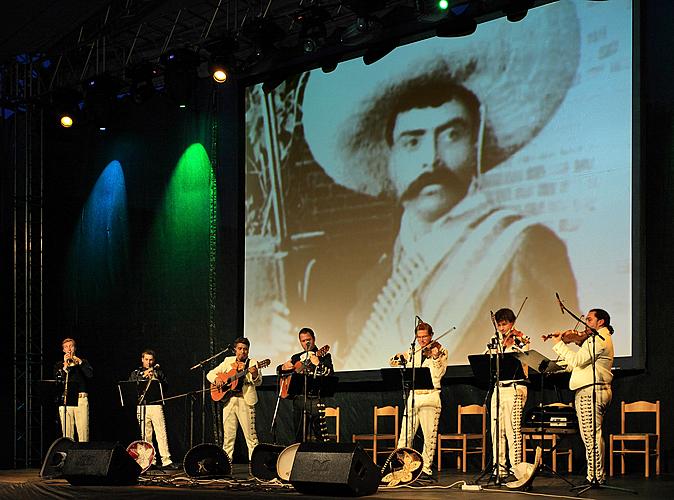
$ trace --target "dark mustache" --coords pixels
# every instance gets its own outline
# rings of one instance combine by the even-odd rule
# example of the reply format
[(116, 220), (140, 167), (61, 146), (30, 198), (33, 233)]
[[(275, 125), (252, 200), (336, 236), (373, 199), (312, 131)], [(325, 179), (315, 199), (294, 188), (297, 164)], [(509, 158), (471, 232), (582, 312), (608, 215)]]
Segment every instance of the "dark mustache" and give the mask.
[(459, 177), (446, 167), (435, 167), (431, 172), (426, 172), (421, 175), (411, 183), (402, 195), (401, 200), (408, 200), (416, 197), (423, 188), (429, 185), (437, 184), (446, 187), (450, 187), (457, 184), (459, 181)]

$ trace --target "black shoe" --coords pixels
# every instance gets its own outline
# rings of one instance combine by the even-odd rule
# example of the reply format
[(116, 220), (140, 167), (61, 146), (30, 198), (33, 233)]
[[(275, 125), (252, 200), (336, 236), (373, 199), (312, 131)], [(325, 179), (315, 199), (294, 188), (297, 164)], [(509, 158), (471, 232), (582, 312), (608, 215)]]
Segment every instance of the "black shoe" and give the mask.
[(417, 479), (416, 482), (424, 483), (428, 484), (429, 483), (436, 483), (437, 481), (433, 476), (428, 474), (424, 472), (422, 472)]
[(162, 470), (167, 471), (177, 471), (181, 469), (182, 468), (178, 465), (172, 462), (164, 466), (162, 466)]

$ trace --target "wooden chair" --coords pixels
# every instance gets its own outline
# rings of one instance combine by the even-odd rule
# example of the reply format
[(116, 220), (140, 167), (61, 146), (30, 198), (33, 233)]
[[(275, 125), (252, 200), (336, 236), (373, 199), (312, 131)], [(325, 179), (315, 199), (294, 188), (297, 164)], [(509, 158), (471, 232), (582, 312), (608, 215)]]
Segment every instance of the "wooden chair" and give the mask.
[[(453, 434), (438, 434), (438, 472), (442, 469), (441, 457), (443, 452), (457, 452), (457, 468), (466, 473), (466, 467), (467, 455), (472, 454), (481, 454), (482, 469), (485, 469), (486, 459), (486, 405), (474, 405), (465, 406), (458, 405), (458, 416), (457, 433)], [(462, 420), (465, 415), (481, 415), (482, 419), (482, 428), (481, 433), (466, 433), (462, 432)], [(444, 441), (454, 441), (455, 445), (443, 446)]]
[[(653, 402), (641, 401), (626, 404), (623, 400), (621, 404), (621, 434), (611, 434), (609, 439), (610, 453), (610, 476), (614, 476), (614, 454), (620, 454), (621, 458), (621, 474), (625, 474), (625, 454), (643, 454), (645, 461), (645, 477), (648, 478), (650, 474), (650, 458), (655, 455), (656, 475), (660, 475), (660, 401)], [(655, 433), (626, 433), (626, 413), (653, 413), (655, 417)], [(643, 449), (633, 449), (625, 448), (625, 442), (636, 442), (643, 443)], [(617, 440), (620, 444), (620, 449), (615, 449), (614, 445)]]
[(340, 434), (340, 407), (325, 407), (325, 414), (326, 420), (329, 418), (334, 418), (335, 426), (335, 434), (329, 434), (326, 436), (330, 441), (339, 442)]
[[(572, 450), (570, 446), (564, 449), (558, 449), (558, 444), (561, 440), (556, 433), (545, 433), (543, 436), (543, 443), (542, 450), (544, 455), (552, 449), (552, 465), (551, 467), (554, 472), (557, 472), (557, 459), (558, 455), (567, 455), (567, 469), (570, 474), (572, 471)], [(522, 433), (523, 443), (523, 460), (527, 462), (527, 452), (535, 452), (535, 449), (539, 444), (541, 440), (541, 434), (527, 433)], [(527, 441), (532, 441), (535, 446), (532, 448), (527, 448)]]
[[(398, 406), (391, 406), (381, 407), (374, 406), (374, 430), (373, 434), (363, 434), (359, 435), (355, 434), (352, 437), (352, 442), (356, 443), (362, 441), (372, 441), (372, 447), (363, 447), (367, 451), (371, 451), (374, 462), (377, 463), (378, 455), (386, 453), (389, 454), (396, 448), (399, 434), (399, 425)], [(393, 418), (393, 434), (389, 433), (379, 433), (379, 418), (384, 417)], [(382, 447), (378, 446), (380, 441), (393, 441), (393, 446)]]

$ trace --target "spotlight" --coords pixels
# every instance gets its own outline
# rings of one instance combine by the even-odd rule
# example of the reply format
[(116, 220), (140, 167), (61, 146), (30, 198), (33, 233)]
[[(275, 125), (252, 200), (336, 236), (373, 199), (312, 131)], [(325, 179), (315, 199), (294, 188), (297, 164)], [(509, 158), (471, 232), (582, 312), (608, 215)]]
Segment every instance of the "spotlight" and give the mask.
[(88, 79), (84, 84), (84, 100), (83, 109), (87, 118), (94, 126), (100, 130), (107, 130), (115, 105), (120, 86), (119, 82), (107, 73), (104, 73)]
[(76, 124), (79, 117), (81, 94), (73, 89), (61, 88), (53, 91), (51, 98), (51, 103), (57, 119), (61, 127), (66, 128), (70, 128)]
[(151, 98), (155, 93), (154, 81), (160, 74), (159, 69), (154, 65), (148, 62), (144, 62), (128, 69), (127, 76), (131, 80), (130, 91), (131, 96), (137, 104), (141, 104)]
[(443, 10), (447, 10), (449, 8), (449, 4), (448, 0), (439, 0), (437, 4), (439, 9), (445, 11)]
[(509, 5), (502, 10), (506, 15), (507, 20), (511, 22), (518, 22), (525, 18), (527, 14), (529, 9), (533, 7), (533, 0), (513, 0), (510, 5)]
[(215, 82), (219, 84), (223, 83), (229, 79), (238, 66), (234, 55), (239, 46), (237, 40), (229, 36), (225, 36), (208, 43), (203, 47), (210, 53), (208, 68), (209, 73)]
[(59, 120), (60, 125), (65, 128), (71, 128), (74, 123), (73, 119), (70, 115), (66, 113), (67, 114), (61, 114)]
[(469, 35), (475, 32), (477, 28), (477, 22), (472, 17), (465, 17), (455, 17), (451, 18), (437, 26), (436, 31), (436, 36), (441, 37), (460, 37)]
[(199, 57), (197, 53), (191, 50), (183, 48), (169, 50), (161, 56), (160, 60), (164, 67), (164, 78), (165, 88), (168, 94), (176, 103), (182, 107), (186, 106), (189, 102), (191, 98), (193, 89), (196, 83), (197, 73), (197, 67), (199, 63)]
[(295, 21), (301, 26), (299, 34), (299, 41), (304, 53), (311, 53), (316, 51), (320, 45), (322, 45), (327, 35), (326, 22), (330, 19), (330, 15), (326, 9), (322, 7), (314, 5), (307, 9), (299, 12), (295, 15)]
[(363, 63), (366, 65), (370, 65), (381, 59), (393, 51), (398, 45), (398, 40), (389, 40), (391, 41), (382, 42), (367, 49), (363, 56)]
[(223, 68), (217, 68), (219, 69), (215, 69), (212, 73), (212, 76), (213, 80), (217, 83), (223, 83), (227, 80), (228, 76), (226, 70)]

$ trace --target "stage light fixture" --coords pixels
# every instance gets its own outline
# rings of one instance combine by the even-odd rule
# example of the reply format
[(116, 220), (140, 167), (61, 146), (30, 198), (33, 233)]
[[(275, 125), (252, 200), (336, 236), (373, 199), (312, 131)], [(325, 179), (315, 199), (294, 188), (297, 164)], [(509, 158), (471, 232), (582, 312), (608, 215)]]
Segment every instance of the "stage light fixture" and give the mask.
[(385, 42), (381, 42), (367, 49), (363, 56), (363, 63), (366, 65), (370, 65), (376, 62), (384, 57), (393, 51), (398, 45), (398, 40), (390, 40)]
[(64, 128), (70, 128), (77, 124), (79, 119), (81, 95), (77, 90), (66, 88), (60, 88), (54, 90), (51, 95), (51, 105), (55, 115), (58, 124)]
[(131, 81), (130, 88), (130, 93), (134, 101), (138, 104), (140, 104), (150, 99), (156, 92), (154, 84), (154, 80), (160, 76), (159, 68), (153, 64), (148, 62), (143, 62), (127, 69), (127, 78)]
[(197, 74), (197, 67), (199, 63), (199, 57), (197, 53), (187, 48), (178, 48), (167, 51), (159, 58), (164, 68), (164, 79), (165, 89), (170, 98), (182, 107), (187, 105), (191, 99), (193, 90), (196, 84)]
[(59, 122), (62, 127), (65, 128), (71, 128), (74, 123), (74, 121), (72, 117), (68, 114), (61, 114), (59, 118)]
[(475, 32), (477, 28), (477, 23), (474, 18), (461, 16), (459, 17), (451, 17), (436, 27), (436, 36), (441, 37), (460, 37), (467, 36)]
[(443, 10), (447, 10), (449, 8), (449, 4), (448, 0), (439, 0), (437, 4), (439, 9), (445, 11)]
[(104, 73), (90, 78), (85, 81), (83, 86), (84, 96), (83, 110), (86, 118), (95, 127), (102, 131), (108, 128), (116, 103), (118, 93), (121, 87), (120, 83), (108, 73)]
[(525, 18), (528, 13), (528, 10), (533, 7), (533, 0), (513, 0), (510, 4), (503, 9), (503, 11), (506, 15), (507, 20), (510, 22), (518, 22)]
[(215, 82), (220, 84), (225, 82), (226, 81), (228, 77), (227, 72), (224, 68), (216, 68), (212, 73), (212, 77)]
[(305, 53), (310, 53), (314, 52), (324, 43), (327, 33), (326, 22), (330, 19), (330, 15), (326, 9), (319, 6), (313, 5), (307, 9), (299, 12), (295, 16), (295, 22), (300, 25), (299, 38), (300, 45)]

